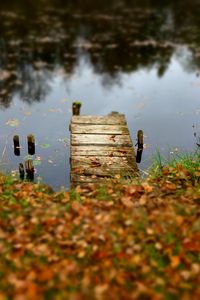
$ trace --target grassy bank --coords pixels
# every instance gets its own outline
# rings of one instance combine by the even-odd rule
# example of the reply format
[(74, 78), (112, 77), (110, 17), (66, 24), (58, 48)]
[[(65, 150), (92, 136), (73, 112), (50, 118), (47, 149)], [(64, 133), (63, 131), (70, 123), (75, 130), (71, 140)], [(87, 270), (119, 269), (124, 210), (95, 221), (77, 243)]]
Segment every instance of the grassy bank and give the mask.
[(123, 182), (117, 178), (107, 185), (96, 187), (91, 185), (68, 192), (52, 192), (49, 188), (24, 182), (19, 182), (3, 175), (0, 178), (0, 299), (68, 299), (72, 300), (89, 299), (185, 299), (200, 299), (200, 293), (200, 196), (200, 166), (199, 157), (193, 156), (192, 160), (177, 161), (164, 166), (164, 164), (157, 165), (146, 180), (141, 182)]

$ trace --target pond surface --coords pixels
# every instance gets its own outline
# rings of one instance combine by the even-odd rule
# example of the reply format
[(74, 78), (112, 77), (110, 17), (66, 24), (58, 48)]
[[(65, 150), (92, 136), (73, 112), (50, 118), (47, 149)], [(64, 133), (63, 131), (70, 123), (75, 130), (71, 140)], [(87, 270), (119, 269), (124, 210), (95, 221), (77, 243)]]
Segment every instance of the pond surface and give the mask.
[[(36, 153), (34, 157), (36, 172), (35, 181), (41, 180), (57, 189), (61, 186), (69, 187), (69, 128), (72, 101), (82, 101), (82, 114), (105, 115), (113, 111), (118, 111), (126, 115), (133, 143), (136, 143), (137, 130), (142, 129), (145, 135), (145, 147), (142, 163), (138, 166), (143, 174), (152, 161), (152, 155), (157, 148), (167, 159), (175, 152), (185, 152), (194, 150), (200, 130), (200, 1), (193, 1), (152, 1), (95, 1), (91, 0), (57, 1), (50, 0), (30, 1), (8, 1), (0, 6), (0, 169), (17, 174), (18, 164), (27, 160), (27, 134), (33, 134), (36, 138)], [(16, 134), (20, 136), (21, 156), (13, 156), (13, 138)]]

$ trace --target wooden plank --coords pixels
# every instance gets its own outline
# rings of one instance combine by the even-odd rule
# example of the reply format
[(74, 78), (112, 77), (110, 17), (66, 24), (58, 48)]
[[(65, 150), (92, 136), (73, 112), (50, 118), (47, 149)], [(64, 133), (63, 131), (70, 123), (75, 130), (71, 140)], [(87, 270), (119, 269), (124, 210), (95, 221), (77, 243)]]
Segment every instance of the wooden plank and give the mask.
[(76, 156), (71, 158), (71, 164), (72, 170), (74, 167), (85, 166), (83, 167), (101, 168), (103, 167), (107, 169), (112, 168), (125, 168), (134, 167), (135, 163), (135, 157), (111, 157), (103, 156), (97, 157), (91, 156), (93, 157), (87, 156)]
[(71, 127), (71, 133), (74, 134), (113, 134), (111, 135), (129, 134), (129, 132), (127, 126), (123, 125), (105, 125), (83, 124), (72, 124)]
[(111, 178), (111, 176), (108, 177), (95, 175), (83, 175), (72, 173), (70, 179), (71, 182), (78, 183), (96, 183), (109, 181)]
[(71, 124), (90, 124), (99, 125), (97, 124), (106, 125), (124, 125), (128, 124), (126, 122), (125, 116), (120, 114), (116, 114), (118, 115), (99, 116), (72, 116)]
[(122, 147), (113, 146), (99, 145), (98, 146), (90, 145), (84, 146), (78, 145), (76, 146), (71, 146), (71, 156), (89, 156), (87, 155), (94, 156), (106, 156), (110, 157), (114, 156), (117, 157), (130, 156), (134, 156), (134, 149), (131, 147), (122, 146)]
[(83, 134), (71, 134), (71, 144), (74, 145), (117, 145), (121, 145), (132, 146), (132, 143), (129, 135), (107, 135)]
[(112, 167), (108, 168), (90, 168), (87, 166), (74, 166), (71, 170), (71, 174), (75, 174), (90, 175), (103, 176), (113, 178), (114, 176), (118, 174), (121, 175), (130, 174), (132, 175), (137, 174), (138, 170), (133, 167), (132, 169), (129, 165), (129, 167), (124, 167), (122, 166), (121, 168), (117, 166)]

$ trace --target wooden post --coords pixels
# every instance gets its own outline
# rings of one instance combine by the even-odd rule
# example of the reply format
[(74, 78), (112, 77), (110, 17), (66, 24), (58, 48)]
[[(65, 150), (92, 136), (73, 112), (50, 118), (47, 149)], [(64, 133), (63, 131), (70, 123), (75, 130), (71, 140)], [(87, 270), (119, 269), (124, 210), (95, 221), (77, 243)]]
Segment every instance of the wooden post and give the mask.
[(136, 162), (139, 163), (141, 162), (143, 149), (143, 131), (141, 130), (140, 129), (137, 133), (137, 144), (138, 148), (137, 149)]
[(31, 160), (26, 160), (25, 164), (26, 172), (26, 176), (27, 180), (33, 181), (34, 179), (34, 173), (35, 169), (34, 171), (33, 161)]
[(82, 102), (73, 102), (72, 107), (72, 114), (75, 115), (80, 115), (81, 103)]
[(14, 149), (14, 153), (16, 156), (20, 156), (20, 148), (19, 137), (20, 136), (16, 135), (13, 137)]
[(29, 135), (27, 136), (28, 150), (28, 154), (30, 155), (34, 155), (35, 153), (35, 139), (33, 135)]
[(20, 163), (19, 166), (19, 171), (20, 179), (23, 180), (24, 180), (25, 172), (24, 171), (24, 167), (22, 163)]

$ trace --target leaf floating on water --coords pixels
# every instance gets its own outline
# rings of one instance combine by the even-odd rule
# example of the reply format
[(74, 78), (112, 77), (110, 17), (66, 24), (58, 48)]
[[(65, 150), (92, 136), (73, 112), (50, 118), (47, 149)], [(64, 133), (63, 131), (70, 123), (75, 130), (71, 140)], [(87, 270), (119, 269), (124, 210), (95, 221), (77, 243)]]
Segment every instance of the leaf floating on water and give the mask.
[(182, 117), (184, 114), (184, 113), (179, 111), (178, 113), (177, 111), (177, 115), (178, 115)]
[(33, 162), (34, 167), (35, 166), (37, 166), (41, 165), (41, 160), (39, 160), (35, 159)]
[(53, 161), (49, 159), (48, 162), (51, 164), (55, 163)]
[(14, 177), (17, 175), (18, 171), (19, 170), (11, 170), (11, 176)]
[(6, 123), (6, 125), (8, 125), (12, 127), (16, 127), (19, 126), (20, 123), (19, 120), (14, 118), (15, 119), (9, 119)]
[(27, 155), (22, 159), (26, 160), (24, 161), (32, 159), (32, 156), (31, 155)]
[(23, 114), (27, 116), (28, 116), (32, 115), (32, 112), (28, 111), (25, 111)]
[(44, 149), (48, 149), (50, 146), (50, 144), (41, 144), (40, 147)]
[(143, 102), (141, 102), (137, 104), (137, 108), (139, 109), (143, 109), (145, 105)]
[(55, 108), (51, 108), (50, 107), (49, 112), (58, 112), (62, 113), (62, 110), (60, 108), (56, 109), (58, 108), (53, 109)]
[(63, 103), (68, 102), (70, 101), (66, 99), (62, 99), (60, 102)]
[(59, 138), (58, 141), (66, 145), (69, 143), (68, 139), (66, 138)]
[(40, 156), (36, 156), (36, 160), (41, 160), (41, 157)]

